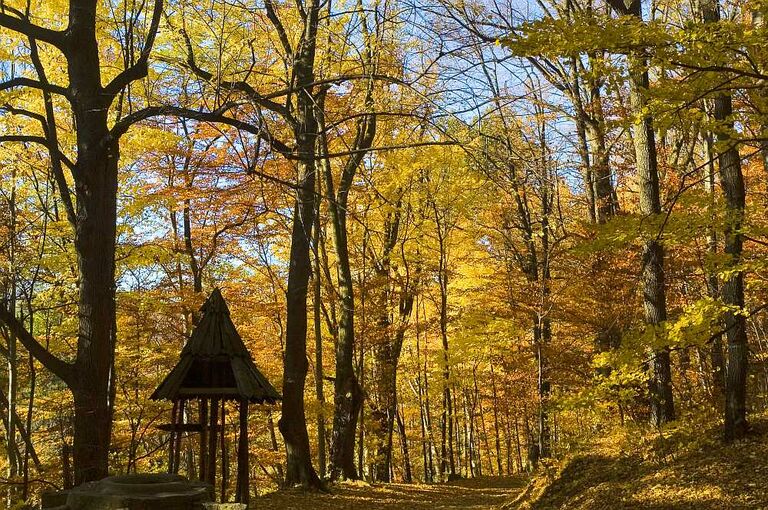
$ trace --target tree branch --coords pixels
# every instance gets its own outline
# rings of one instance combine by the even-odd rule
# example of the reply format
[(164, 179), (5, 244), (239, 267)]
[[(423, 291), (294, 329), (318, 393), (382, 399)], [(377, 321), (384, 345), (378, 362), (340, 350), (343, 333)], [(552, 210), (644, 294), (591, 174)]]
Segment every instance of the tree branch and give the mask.
[(8, 311), (4, 303), (0, 307), (0, 322), (4, 324), (19, 340), (29, 353), (33, 356), (46, 368), (68, 385), (72, 383), (74, 372), (73, 365), (62, 360), (53, 354), (36, 340), (34, 337), (14, 315)]
[(168, 116), (228, 125), (257, 136), (269, 144), (273, 149), (289, 159), (296, 159), (293, 149), (284, 143), (271, 138), (261, 127), (223, 115), (228, 110), (234, 106), (231, 102), (212, 112), (201, 111), (172, 106), (164, 106), (148, 107), (128, 115), (116, 123), (111, 130), (112, 140), (117, 139), (125, 133), (133, 124), (153, 117)]
[(180, 62), (176, 61), (170, 62), (181, 65), (189, 70), (199, 78), (207, 82), (212, 82), (217, 86), (232, 91), (237, 91), (243, 93), (254, 103), (260, 106), (276, 113), (282, 116), (290, 122), (292, 118), (287, 107), (262, 96), (250, 85), (244, 81), (215, 81), (213, 73), (203, 69), (197, 64), (194, 53), (192, 42), (185, 28), (178, 29), (184, 40), (187, 51), (187, 57), (186, 62)]
[(268, 18), (276, 30), (278, 34), (279, 39), (287, 57), (291, 58), (293, 54), (293, 50), (284, 27), (276, 13), (273, 2), (272, 0), (265, 0), (264, 4), (267, 15)]
[(0, 143), (5, 142), (34, 143), (42, 145), (51, 151), (56, 150), (58, 157), (66, 164), (68, 168), (73, 169), (75, 164), (57, 149), (51, 147), (47, 139), (41, 136), (27, 135), (4, 135), (0, 137)]
[(70, 94), (66, 88), (48, 83), (43, 83), (39, 81), (23, 77), (16, 77), (0, 83), (0, 91), (3, 91), (20, 87), (27, 87), (46, 91), (64, 96), (68, 98)]
[(138, 59), (134, 64), (124, 70), (119, 74), (104, 88), (105, 92), (113, 97), (119, 93), (130, 83), (146, 76), (148, 72), (148, 61), (159, 29), (159, 25), (163, 10), (163, 0), (155, 0), (154, 8), (152, 18), (147, 36)]
[(63, 51), (66, 43), (66, 33), (62, 31), (56, 31), (48, 29), (32, 24), (28, 19), (21, 17), (15, 17), (5, 13), (9, 8), (3, 5), (0, 9), (0, 27), (9, 29), (27, 36), (50, 44)]

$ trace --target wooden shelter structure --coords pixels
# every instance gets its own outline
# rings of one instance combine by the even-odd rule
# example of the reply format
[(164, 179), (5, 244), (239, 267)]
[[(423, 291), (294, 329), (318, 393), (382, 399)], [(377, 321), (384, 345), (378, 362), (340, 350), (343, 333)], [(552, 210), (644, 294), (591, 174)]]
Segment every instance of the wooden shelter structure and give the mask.
[[(248, 504), (249, 494), (248, 418), (250, 403), (275, 404), (282, 397), (258, 369), (230, 318), (230, 312), (218, 287), (212, 293), (201, 308), (201, 316), (182, 351), (178, 362), (150, 397), (154, 400), (170, 400), (173, 404), (171, 423), (160, 427), (170, 433), (169, 472), (177, 474), (179, 467), (182, 433), (199, 433), (199, 479), (216, 487), (217, 449), (221, 448), (221, 500), (225, 502), (229, 467), (226, 454), (225, 432), (226, 402), (231, 401), (239, 403), (239, 428), (237, 458), (237, 480), (235, 501)], [(185, 414), (191, 416), (192, 406), (196, 403), (200, 423), (185, 423)]]

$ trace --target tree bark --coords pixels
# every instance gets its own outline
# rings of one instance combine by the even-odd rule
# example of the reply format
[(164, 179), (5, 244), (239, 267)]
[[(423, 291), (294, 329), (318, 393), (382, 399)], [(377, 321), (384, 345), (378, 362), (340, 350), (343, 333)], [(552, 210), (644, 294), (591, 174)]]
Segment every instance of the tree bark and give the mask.
[(403, 458), (403, 470), (404, 481), (407, 483), (412, 483), (413, 479), (412, 473), (412, 469), (405, 421), (400, 411), (399, 410), (396, 415)]
[[(114, 395), (115, 311), (115, 259), (119, 142), (124, 130), (111, 131), (108, 125), (111, 104), (127, 85), (146, 76), (149, 54), (153, 46), (163, 6), (162, 0), (155, 2), (145, 42), (139, 56), (106, 86), (102, 85), (101, 64), (96, 32), (97, 0), (70, 0), (67, 30), (59, 32), (32, 25), (27, 18), (17, 19), (5, 15), (0, 21), (0, 25), (27, 36), (30, 50), (29, 58), (37, 73), (45, 104), (45, 138), (62, 204), (74, 229), (79, 278), (77, 355), (73, 364), (65, 363), (46, 350), (12, 317), (0, 312), (0, 319), (15, 331), (23, 345), (48, 369), (63, 380), (72, 392), (75, 406), (73, 453), (75, 484), (102, 478), (108, 474), (108, 460)], [(63, 171), (51, 93), (65, 94), (69, 102), (76, 129), (77, 159), (72, 170), (74, 185), (74, 201)], [(38, 39), (59, 49), (65, 57), (70, 86), (64, 90), (50, 84), (37, 49)]]
[[(647, 67), (647, 57), (638, 51), (629, 55), (630, 108), (640, 120), (634, 125), (633, 138), (637, 170), (640, 183), (640, 211), (644, 216), (651, 217), (661, 214), (661, 208), (657, 162), (657, 154), (652, 116), (646, 111), (647, 102), (645, 96), (649, 88), (649, 77)], [(644, 241), (642, 252), (641, 278), (645, 320), (647, 327), (656, 330), (667, 319), (663, 248), (657, 237), (650, 237)], [(672, 390), (669, 348), (652, 350), (652, 374), (650, 380), (651, 422), (657, 426), (676, 419)], [(642, 21), (641, 0), (633, 0), (629, 7), (620, 0), (611, 0), (611, 4), (620, 14), (633, 16)]]
[[(710, 376), (712, 381), (712, 397), (718, 407), (724, 406), (725, 384), (725, 361), (722, 342), (722, 334), (716, 334), (712, 340), (709, 348), (711, 364)], [(716, 174), (712, 135), (708, 134), (705, 138), (705, 144), (707, 149), (706, 156), (709, 160), (704, 166), (704, 189), (709, 199), (709, 206), (713, 211), (712, 215), (714, 220)], [(707, 274), (707, 293), (711, 298), (720, 299), (720, 287), (716, 273), (714, 271)], [(713, 224), (708, 230), (706, 239), (708, 255), (715, 256), (718, 250), (718, 238)]]
[(295, 55), (294, 74), (298, 91), (296, 99), (296, 125), (294, 129), (297, 152), (301, 156), (298, 162), (298, 182), (292, 229), (287, 295), (286, 337), (284, 369), (282, 416), (277, 424), (284, 438), (287, 458), (285, 485), (297, 485), (315, 489), (320, 487), (320, 480), (312, 465), (304, 402), (304, 391), (308, 366), (306, 351), (307, 331), (307, 300), (309, 277), (311, 272), (310, 249), (311, 232), (315, 213), (315, 149), (318, 130), (313, 90), (315, 57), (319, 9), (318, 0), (313, 0), (306, 5), (307, 16), (304, 32)]
[(397, 320), (394, 325), (390, 319), (391, 297), (393, 292), (391, 255), (399, 239), (401, 217), (400, 204), (398, 200), (396, 211), (388, 216), (384, 229), (385, 239), (382, 253), (376, 264), (376, 277), (380, 289), (378, 295), (378, 304), (380, 316), (378, 321), (379, 339), (373, 343), (374, 373), (373, 397), (371, 401), (371, 416), (374, 422), (373, 431), (376, 447), (376, 459), (374, 465), (374, 480), (382, 482), (391, 482), (392, 438), (395, 418), (397, 413), (397, 369), (404, 339), (406, 324), (413, 310), (414, 296), (413, 282), (408, 274), (397, 296)]
[[(728, 308), (725, 314), (725, 325), (728, 348), (725, 395), (725, 409), (724, 436), (727, 442), (744, 437), (748, 430), (746, 406), (748, 360), (748, 346), (746, 330), (746, 320), (742, 312), (745, 306), (743, 272), (739, 267), (742, 254), (743, 238), (741, 231), (743, 221), (745, 204), (745, 188), (737, 142), (730, 137), (734, 128), (732, 101), (730, 93), (720, 92), (713, 99), (713, 116), (720, 126), (716, 136), (720, 148), (717, 155), (727, 215), (724, 236), (724, 252), (728, 256), (726, 276), (721, 291), (722, 300)], [(720, 22), (719, 2), (715, 0), (708, 0), (702, 4), (704, 22), (709, 23)]]

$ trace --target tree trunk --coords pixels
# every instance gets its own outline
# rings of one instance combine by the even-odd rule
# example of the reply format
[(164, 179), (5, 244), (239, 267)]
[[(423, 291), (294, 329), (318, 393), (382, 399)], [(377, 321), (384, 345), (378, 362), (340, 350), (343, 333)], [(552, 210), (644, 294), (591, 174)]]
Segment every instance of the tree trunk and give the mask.
[(321, 290), (319, 248), (320, 227), (319, 216), (319, 200), (318, 203), (318, 210), (316, 210), (313, 253), (314, 257), (314, 266), (313, 285), (314, 289), (313, 310), (315, 345), (315, 388), (318, 410), (316, 419), (318, 459), (320, 478), (326, 478), (326, 448), (325, 413), (324, 409), (325, 401), (323, 386), (324, 369), (323, 364), (323, 348), (321, 322)]
[(494, 424), (495, 442), (495, 446), (497, 466), (498, 473), (501, 474), (502, 472), (501, 446), (498, 414), (499, 408), (495, 372), (493, 368), (493, 363), (491, 363), (491, 382), (492, 386), (493, 408)]
[[(646, 110), (646, 95), (649, 88), (649, 77), (647, 67), (647, 56), (636, 52), (629, 56), (630, 108), (639, 120), (634, 126), (632, 135), (634, 144), (637, 170), (640, 183), (640, 212), (645, 216), (655, 216), (661, 214), (661, 209), (657, 163), (657, 153), (651, 115)], [(666, 319), (666, 299), (664, 273), (664, 249), (654, 234), (644, 242), (642, 253), (642, 268), (641, 275), (645, 322), (649, 328), (657, 329)], [(650, 380), (651, 419), (653, 424), (658, 425), (674, 420), (675, 412), (672, 392), (671, 373), (669, 350), (665, 348), (652, 352), (652, 374)], [(639, 0), (634, 0), (629, 7), (619, 0), (615, 0), (610, 3), (620, 14), (631, 15), (642, 20), (641, 4)]]
[(314, 211), (314, 175), (313, 163), (303, 162), (298, 166), (302, 182), (294, 211), (294, 219), (291, 248), (287, 295), (286, 340), (283, 389), (282, 415), (278, 423), (279, 428), (283, 436), (287, 455), (286, 485), (300, 485), (306, 488), (316, 488), (320, 486), (320, 481), (311, 463), (311, 453), (306, 425), (304, 402), (304, 390), (308, 366), (306, 353), (307, 317), (306, 305), (308, 280), (310, 271), (309, 248), (309, 232)]
[[(362, 392), (354, 371), (354, 291), (347, 242), (346, 215), (346, 202), (337, 208), (337, 197), (331, 197), (329, 208), (331, 214), (338, 268), (338, 283), (341, 306), (338, 327), (338, 337), (336, 345), (336, 373), (334, 381), (334, 413), (329, 472), (331, 480), (342, 476), (347, 479), (358, 479), (358, 474), (354, 461), (356, 425), (363, 399)], [(327, 168), (326, 177), (328, 193), (332, 193), (330, 178), (330, 168)]]
[(287, 454), (286, 485), (300, 485), (306, 488), (320, 488), (320, 480), (312, 466), (304, 403), (304, 391), (308, 366), (306, 352), (307, 330), (307, 299), (309, 278), (311, 273), (310, 242), (315, 210), (315, 157), (316, 139), (318, 130), (313, 89), (315, 56), (319, 9), (318, 0), (312, 0), (306, 7), (305, 31), (297, 48), (293, 69), (296, 83), (296, 124), (294, 131), (297, 153), (302, 156), (298, 163), (298, 186), (293, 220), (287, 293), (286, 338), (284, 370), (282, 415), (278, 424), (284, 439)]
[(398, 410), (396, 415), (403, 458), (404, 474), (404, 481), (407, 483), (412, 483), (413, 479), (412, 474), (412, 469), (410, 456), (405, 422), (401, 412)]
[[(722, 341), (722, 334), (716, 334), (711, 342), (710, 349), (712, 389), (712, 396), (715, 403), (718, 407), (724, 406), (725, 384), (725, 362)], [(704, 188), (709, 198), (709, 205), (712, 209), (712, 216), (714, 216), (716, 175), (712, 137), (710, 133), (705, 138), (708, 162), (704, 166)], [(714, 271), (707, 274), (707, 291), (709, 296), (716, 299), (720, 298), (720, 288), (717, 275)], [(713, 257), (717, 252), (718, 246), (717, 234), (714, 225), (708, 229), (706, 241), (708, 254)]]
[(78, 350), (75, 381), (72, 387), (75, 406), (73, 457), (76, 484), (105, 477), (108, 473), (108, 453), (111, 429), (111, 371), (114, 352), (113, 338), (115, 318), (114, 256), (116, 231), (117, 149), (89, 154), (86, 148), (95, 146), (108, 135), (108, 131), (94, 129), (97, 133), (79, 142), (82, 146), (79, 164), (90, 171), (81, 171), (81, 182), (77, 183), (77, 233), (75, 244), (77, 250), (80, 279)]
[[(742, 312), (744, 308), (744, 292), (743, 271), (737, 269), (742, 255), (743, 236), (741, 232), (745, 205), (745, 188), (737, 142), (731, 139), (731, 133), (734, 128), (731, 94), (721, 92), (714, 97), (713, 114), (720, 127), (716, 137), (720, 146), (718, 158), (722, 189), (725, 199), (727, 215), (724, 236), (724, 251), (728, 257), (728, 271), (721, 290), (722, 301), (729, 307), (725, 314), (725, 326), (728, 345), (728, 364), (726, 373), (725, 396), (725, 412), (724, 435), (726, 440), (730, 441), (744, 437), (748, 430), (746, 415), (746, 404), (748, 360), (748, 347), (746, 331), (746, 320)], [(718, 0), (708, 0), (702, 4), (703, 18), (706, 23), (717, 23), (720, 19), (719, 4)]]

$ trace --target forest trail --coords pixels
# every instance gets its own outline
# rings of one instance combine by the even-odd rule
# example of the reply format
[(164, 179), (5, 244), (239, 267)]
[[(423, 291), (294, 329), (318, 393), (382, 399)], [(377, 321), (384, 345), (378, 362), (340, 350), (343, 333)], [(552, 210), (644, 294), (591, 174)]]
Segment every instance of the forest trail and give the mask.
[(257, 498), (252, 501), (253, 508), (275, 510), (380, 510), (436, 510), (463, 509), (486, 510), (498, 508), (504, 503), (514, 497), (524, 489), (528, 480), (524, 477), (482, 477), (440, 484), (387, 484), (345, 483), (331, 487), (331, 494), (320, 494), (306, 493), (298, 490), (280, 491)]

